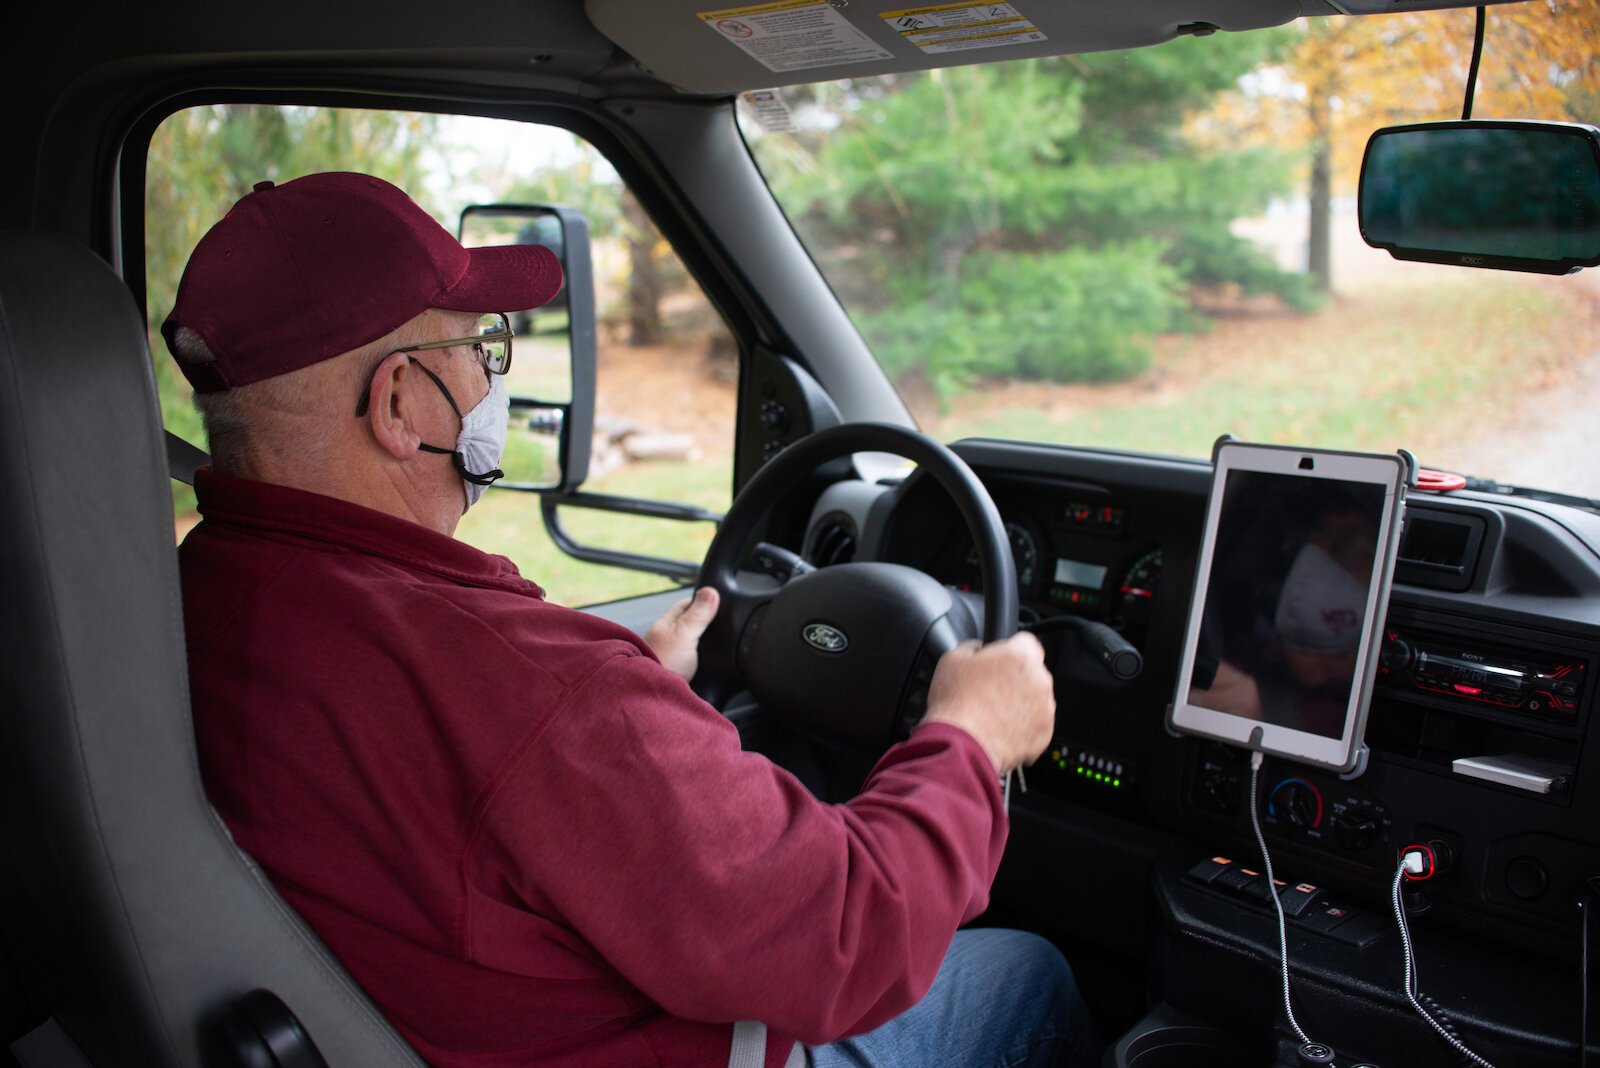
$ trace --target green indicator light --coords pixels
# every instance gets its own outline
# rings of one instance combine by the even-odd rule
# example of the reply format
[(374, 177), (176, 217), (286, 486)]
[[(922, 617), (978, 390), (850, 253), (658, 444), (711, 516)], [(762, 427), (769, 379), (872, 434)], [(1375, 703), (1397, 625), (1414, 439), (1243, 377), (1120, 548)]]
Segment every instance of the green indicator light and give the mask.
[(1120, 784), (1120, 779), (1116, 779), (1111, 783), (1115, 787), (1120, 788), (1121, 782)]
[(1103, 775), (1097, 772), (1094, 777), (1097, 782), (1101, 782), (1105, 781)]
[(1085, 773), (1085, 769), (1081, 765), (1075, 768), (1077, 774), (1081, 775)]

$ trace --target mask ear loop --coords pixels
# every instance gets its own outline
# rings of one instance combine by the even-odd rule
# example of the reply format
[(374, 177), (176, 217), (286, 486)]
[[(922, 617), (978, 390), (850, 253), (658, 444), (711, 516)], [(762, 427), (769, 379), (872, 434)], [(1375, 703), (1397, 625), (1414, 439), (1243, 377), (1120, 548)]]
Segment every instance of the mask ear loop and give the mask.
[[(418, 443), (419, 450), (433, 454), (450, 456), (457, 471), (463, 479), (475, 485), (487, 487), (505, 476), (503, 470), (497, 468), (481, 473), (474, 473), (467, 470), (462, 453), (424, 443)], [(439, 377), (428, 368), (408, 355), (408, 360), (417, 366), (436, 385), (460, 420), (464, 421), (464, 417), (450, 392)]]

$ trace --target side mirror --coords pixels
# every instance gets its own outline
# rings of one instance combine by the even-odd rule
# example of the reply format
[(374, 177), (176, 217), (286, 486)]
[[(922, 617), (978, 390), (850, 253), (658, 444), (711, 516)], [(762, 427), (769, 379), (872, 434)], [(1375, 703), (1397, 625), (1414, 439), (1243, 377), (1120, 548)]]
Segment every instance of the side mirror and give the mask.
[(1600, 264), (1600, 129), (1582, 124), (1489, 120), (1433, 123), (1380, 129), (1371, 136), (1363, 161), (1359, 194), (1359, 224), (1365, 242), (1401, 259), (1561, 275)]
[(458, 238), (465, 247), (511, 244), (539, 244), (551, 249), (562, 263), (565, 286), (550, 303), (539, 309), (484, 309), (507, 312), (515, 335), (507, 387), (511, 397), (511, 420), (502, 468), (507, 474), (496, 487), (542, 492), (571, 492), (587, 478), (593, 430), (596, 372), (596, 314), (588, 226), (582, 212), (566, 207), (512, 204), (471, 205), (461, 212)]

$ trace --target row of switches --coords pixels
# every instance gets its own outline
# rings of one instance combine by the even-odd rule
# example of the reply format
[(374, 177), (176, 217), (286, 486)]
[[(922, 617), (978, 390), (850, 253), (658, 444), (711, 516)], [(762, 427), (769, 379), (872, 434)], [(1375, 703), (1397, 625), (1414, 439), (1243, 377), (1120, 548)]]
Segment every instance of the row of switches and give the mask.
[[(1274, 880), (1273, 884), (1288, 920), (1297, 926), (1323, 934), (1345, 944), (1361, 947), (1371, 943), (1383, 931), (1383, 923), (1377, 916), (1334, 902), (1323, 888), (1304, 882), (1291, 885), (1282, 880)], [(1186, 876), (1187, 880), (1263, 906), (1270, 905), (1271, 898), (1266, 877), (1263, 873), (1225, 857), (1217, 856), (1203, 859), (1190, 868)]]

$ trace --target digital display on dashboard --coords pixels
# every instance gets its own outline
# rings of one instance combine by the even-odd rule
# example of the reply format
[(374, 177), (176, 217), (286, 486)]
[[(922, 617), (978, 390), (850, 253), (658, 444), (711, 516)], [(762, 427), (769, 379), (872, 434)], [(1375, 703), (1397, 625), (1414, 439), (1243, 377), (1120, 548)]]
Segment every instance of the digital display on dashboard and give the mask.
[(1054, 580), (1056, 584), (1098, 589), (1103, 585), (1107, 572), (1107, 567), (1063, 558), (1057, 560), (1054, 573)]

